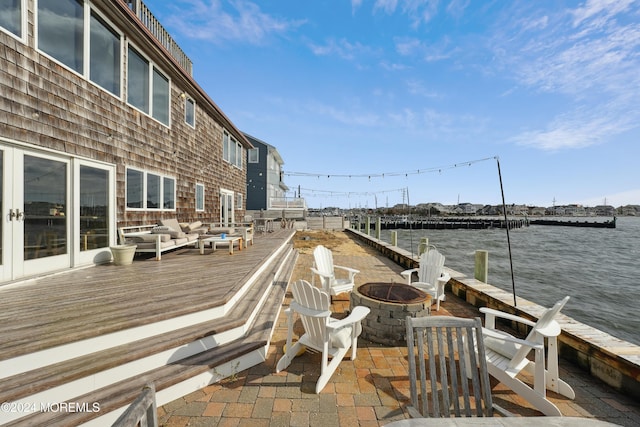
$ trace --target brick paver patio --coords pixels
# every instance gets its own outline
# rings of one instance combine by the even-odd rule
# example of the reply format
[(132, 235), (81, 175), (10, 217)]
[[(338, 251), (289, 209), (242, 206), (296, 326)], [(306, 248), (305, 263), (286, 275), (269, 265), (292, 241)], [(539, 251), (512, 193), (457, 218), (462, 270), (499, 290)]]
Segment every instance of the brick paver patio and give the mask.
[[(351, 361), (347, 356), (322, 392), (318, 395), (314, 394), (315, 382), (319, 375), (320, 355), (308, 352), (296, 358), (284, 372), (276, 373), (275, 366), (282, 353), (287, 331), (286, 316), (281, 312), (272, 338), (267, 361), (242, 372), (217, 384), (212, 385), (159, 408), (160, 425), (173, 427), (192, 426), (336, 426), (355, 427), (382, 426), (396, 420), (408, 418), (404, 407), (409, 398), (406, 347), (388, 347), (359, 339), (357, 360)], [(593, 378), (580, 369), (560, 360), (561, 375), (576, 391), (576, 400), (569, 400), (550, 391), (549, 395), (565, 416), (594, 417), (625, 426), (640, 426), (640, 405)], [(402, 268), (371, 250), (352, 241), (343, 233), (335, 233), (338, 243), (333, 249), (335, 263), (359, 269), (356, 285), (372, 281), (401, 281), (400, 272)], [(542, 415), (504, 386), (493, 382), (494, 402), (520, 416), (537, 416)], [(439, 312), (431, 314), (473, 317), (480, 315), (476, 308), (449, 294)], [(300, 255), (292, 280), (302, 279), (311, 280), (312, 255), (310, 249), (300, 248)], [(344, 313), (349, 307), (348, 297), (338, 296), (333, 303), (333, 313)], [(291, 296), (287, 294), (283, 307), (288, 305)]]

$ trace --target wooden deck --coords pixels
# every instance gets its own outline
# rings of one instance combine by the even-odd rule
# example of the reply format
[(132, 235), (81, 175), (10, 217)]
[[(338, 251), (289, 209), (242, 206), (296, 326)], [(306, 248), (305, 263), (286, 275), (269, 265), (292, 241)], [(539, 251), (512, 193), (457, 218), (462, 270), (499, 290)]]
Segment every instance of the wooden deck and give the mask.
[(257, 236), (254, 245), (230, 255), (224, 248), (212, 253), (209, 248), (202, 257), (196, 248), (182, 248), (165, 254), (161, 261), (138, 255), (131, 266), (101, 265), (36, 279), (6, 289), (0, 288), (0, 324), (4, 325), (0, 332), (0, 361), (24, 354), (92, 337), (156, 322), (222, 305), (230, 299), (283, 240), (290, 238), (292, 230), (284, 230)]
[[(0, 288), (0, 386), (0, 402), (12, 402), (58, 387), (63, 383), (97, 375), (114, 368), (165, 352), (171, 352), (169, 367), (159, 367), (154, 375), (158, 389), (171, 386), (186, 379), (194, 369), (201, 371), (233, 358), (238, 352), (253, 351), (268, 343), (275, 310), (279, 310), (290, 272), (279, 273), (282, 264), (291, 264), (288, 268), (292, 270), (295, 259), (282, 249), (292, 238), (294, 230), (278, 230), (272, 233), (257, 234), (254, 245), (230, 255), (225, 248), (213, 252), (208, 247), (202, 256), (197, 248), (186, 247), (164, 254), (161, 261), (138, 255), (131, 266), (100, 265), (44, 277)], [(195, 361), (177, 367), (175, 362), (181, 360), (180, 349), (199, 342), (238, 329), (245, 339), (237, 340), (231, 351), (198, 351)], [(127, 402), (130, 386), (137, 393), (140, 384), (150, 376), (146, 373), (137, 380), (125, 379), (110, 392), (83, 396), (81, 400), (102, 403), (101, 410), (114, 409)], [(28, 422), (51, 424), (51, 419), (36, 418)], [(117, 401), (109, 404), (105, 396), (119, 395)], [(67, 416), (61, 424), (76, 423)], [(254, 308), (262, 304), (266, 307), (260, 313)], [(86, 421), (86, 417), (78, 416), (78, 423)], [(273, 293), (274, 304), (266, 303)]]

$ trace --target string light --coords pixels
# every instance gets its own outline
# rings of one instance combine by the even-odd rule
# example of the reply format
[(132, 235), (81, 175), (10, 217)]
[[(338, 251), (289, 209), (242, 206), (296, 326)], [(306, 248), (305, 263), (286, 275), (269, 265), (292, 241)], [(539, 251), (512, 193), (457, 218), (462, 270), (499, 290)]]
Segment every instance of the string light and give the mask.
[(313, 177), (320, 178), (325, 176), (328, 178), (366, 178), (370, 181), (373, 178), (382, 178), (394, 176), (402, 176), (417, 175), (435, 172), (440, 173), (444, 170), (449, 169), (453, 169), (465, 165), (470, 166), (476, 163), (497, 159), (497, 156), (468, 161), (445, 166), (439, 166), (430, 168), (413, 170), (409, 171), (395, 172), (371, 173), (361, 174), (332, 174), (300, 172), (283, 172), (284, 175), (294, 177)]

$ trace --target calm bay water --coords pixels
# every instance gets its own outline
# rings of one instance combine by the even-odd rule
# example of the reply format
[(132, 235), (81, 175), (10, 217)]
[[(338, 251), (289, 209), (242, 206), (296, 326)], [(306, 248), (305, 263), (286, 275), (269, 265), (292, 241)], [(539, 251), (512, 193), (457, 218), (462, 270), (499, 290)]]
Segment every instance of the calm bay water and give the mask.
[[(617, 219), (617, 229), (608, 229), (536, 225), (510, 231), (514, 276), (517, 295), (547, 307), (569, 294), (571, 298), (563, 310), (565, 314), (583, 323), (604, 331), (624, 340), (640, 345), (640, 312), (638, 301), (640, 290), (640, 218), (625, 217)], [(506, 231), (502, 229), (484, 230), (462, 230), (398, 230), (398, 246), (415, 254), (421, 237), (427, 237), (446, 257), (446, 266), (472, 277), (474, 273), (475, 250), (487, 250), (489, 254), (488, 282), (494, 286), (508, 291), (512, 291), (512, 285)], [(390, 242), (390, 230), (381, 230), (381, 239)], [(586, 221), (594, 218), (578, 218)]]

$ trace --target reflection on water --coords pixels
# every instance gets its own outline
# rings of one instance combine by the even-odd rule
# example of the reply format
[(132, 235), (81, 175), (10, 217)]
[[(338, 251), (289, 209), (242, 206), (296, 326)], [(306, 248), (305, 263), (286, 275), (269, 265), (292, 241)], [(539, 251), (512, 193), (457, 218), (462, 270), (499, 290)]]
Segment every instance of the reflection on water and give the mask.
[[(550, 226), (532, 226), (510, 231), (515, 285), (517, 295), (548, 307), (566, 295), (572, 296), (562, 312), (579, 321), (609, 333), (615, 336), (640, 345), (640, 319), (637, 315), (635, 296), (640, 289), (640, 268), (638, 263), (640, 252), (640, 218), (624, 217), (618, 219), (616, 229)], [(472, 277), (474, 273), (474, 258), (476, 250), (487, 250), (489, 254), (488, 283), (511, 292), (512, 286), (506, 231), (501, 229), (485, 230), (462, 230), (398, 230), (398, 246), (416, 254), (421, 237), (425, 237), (447, 257), (446, 266)], [(381, 230), (381, 240), (390, 241), (390, 230)]]

